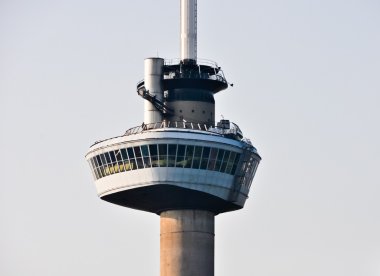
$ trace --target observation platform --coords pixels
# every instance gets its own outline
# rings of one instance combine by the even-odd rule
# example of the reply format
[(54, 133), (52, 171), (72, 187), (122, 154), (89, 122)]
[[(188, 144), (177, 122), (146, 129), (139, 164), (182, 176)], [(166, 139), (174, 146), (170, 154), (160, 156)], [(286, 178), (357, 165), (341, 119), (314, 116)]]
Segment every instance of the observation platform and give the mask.
[[(180, 89), (184, 88), (189, 89), (202, 89), (210, 91), (214, 93), (220, 92), (228, 87), (228, 83), (221, 68), (218, 64), (212, 61), (200, 59), (193, 61), (184, 62), (178, 59), (174, 59), (172, 60), (165, 60), (163, 71), (164, 72), (163, 87), (164, 91), (175, 89)], [(144, 86), (144, 80), (137, 83), (137, 91), (141, 90)]]
[(211, 128), (189, 122), (163, 122), (154, 124), (140, 126), (128, 130), (124, 135), (95, 143), (90, 149), (86, 157), (91, 166), (98, 194), (104, 200), (120, 205), (159, 214), (167, 210), (190, 209), (209, 210), (216, 214), (242, 208), (247, 198), (251, 183), (261, 158), (249, 140), (242, 138), (240, 129), (234, 127), (227, 129), (219, 127)]

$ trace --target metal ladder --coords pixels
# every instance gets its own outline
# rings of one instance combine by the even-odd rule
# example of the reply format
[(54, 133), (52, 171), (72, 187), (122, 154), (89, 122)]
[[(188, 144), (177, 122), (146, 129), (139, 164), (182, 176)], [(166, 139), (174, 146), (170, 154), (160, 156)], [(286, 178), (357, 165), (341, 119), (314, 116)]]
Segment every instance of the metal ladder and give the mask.
[(145, 87), (142, 87), (137, 90), (138, 95), (147, 100), (153, 104), (155, 108), (163, 114), (173, 114), (173, 110), (168, 107), (165, 103), (157, 99), (155, 95), (150, 94), (148, 90), (145, 89)]

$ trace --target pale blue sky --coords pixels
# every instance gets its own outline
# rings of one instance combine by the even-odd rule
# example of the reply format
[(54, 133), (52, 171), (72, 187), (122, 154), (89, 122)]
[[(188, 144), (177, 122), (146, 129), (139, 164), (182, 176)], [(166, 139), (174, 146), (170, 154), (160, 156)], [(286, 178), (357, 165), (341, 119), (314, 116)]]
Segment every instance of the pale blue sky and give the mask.
[[(263, 158), (254, 181), (250, 196), (243, 210), (218, 216), (216, 220), (216, 276), (380, 276), (380, 76), (380, 2), (375, 0), (255, 1), (198, 0), (199, 14), (198, 57), (217, 61), (234, 87), (216, 96), (218, 118), (222, 115), (237, 123), (258, 149)], [(91, 174), (84, 155), (93, 141), (122, 134), (126, 129), (141, 124), (143, 117), (143, 100), (136, 95), (135, 85), (143, 76), (143, 58), (158, 55), (165, 58), (179, 58), (179, 0), (163, 1), (11, 0), (0, 0), (0, 257), (0, 276), (129, 275), (147, 276), (159, 275), (159, 216), (124, 208), (101, 201), (97, 197)]]

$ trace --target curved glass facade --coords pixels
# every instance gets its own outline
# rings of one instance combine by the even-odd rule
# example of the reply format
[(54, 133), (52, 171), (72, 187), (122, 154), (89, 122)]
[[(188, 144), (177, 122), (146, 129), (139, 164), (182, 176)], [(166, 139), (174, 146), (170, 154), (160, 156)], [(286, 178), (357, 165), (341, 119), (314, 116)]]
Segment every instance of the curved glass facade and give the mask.
[(241, 154), (239, 153), (218, 148), (189, 145), (171, 144), (150, 144), (145, 145), (123, 148), (106, 152), (95, 156), (89, 159), (94, 175), (95, 179), (99, 179), (108, 175), (132, 170), (159, 167), (167, 167), (186, 168), (215, 171), (232, 175), (234, 176), (240, 159)]

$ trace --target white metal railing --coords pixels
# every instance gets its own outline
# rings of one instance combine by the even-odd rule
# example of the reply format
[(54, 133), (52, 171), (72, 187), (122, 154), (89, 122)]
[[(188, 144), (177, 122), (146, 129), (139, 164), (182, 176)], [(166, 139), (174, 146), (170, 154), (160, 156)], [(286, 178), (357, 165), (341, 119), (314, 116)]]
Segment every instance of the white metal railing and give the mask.
[[(214, 68), (219, 68), (218, 64), (214, 61), (206, 59), (197, 59), (196, 62), (197, 65), (203, 65), (208, 66)], [(181, 63), (181, 59), (177, 58), (173, 58), (175, 59), (165, 59), (164, 62), (165, 65), (176, 65)]]
[(197, 123), (184, 121), (163, 121), (161, 122), (152, 123), (148, 124), (144, 124), (128, 129), (125, 133), (126, 136), (140, 133), (146, 131), (157, 129), (171, 128), (180, 129), (188, 129), (209, 132), (232, 138), (236, 140), (241, 140), (247, 144), (252, 145), (251, 140), (244, 138), (240, 130), (236, 125), (232, 123), (230, 128), (223, 128), (216, 126), (217, 127), (210, 126), (206, 124)]
[(144, 123), (140, 126), (138, 126), (131, 128), (126, 131), (125, 135), (131, 135), (140, 133), (144, 131), (149, 130), (168, 128), (187, 129), (205, 131), (214, 132), (210, 130), (210, 127), (205, 124), (195, 123), (191, 122), (177, 121), (161, 121), (163, 122), (159, 122), (148, 124), (144, 124)]
[[(226, 79), (223, 72), (216, 62), (210, 60), (204, 59), (197, 59), (196, 62), (196, 66), (198, 67), (198, 71), (192, 71), (187, 77), (194, 77), (203, 79), (207, 79), (216, 80), (222, 82), (227, 83)], [(164, 64), (167, 66), (177, 65), (181, 64), (181, 60), (179, 59), (166, 59)], [(179, 77), (176, 72), (171, 72), (171, 73), (167, 75), (169, 79), (180, 78), (186, 78), (186, 75), (187, 74), (181, 74)], [(202, 69), (201, 71), (201, 66), (205, 66), (209, 67), (213, 70), (213, 74), (211, 74), (205, 73)]]

